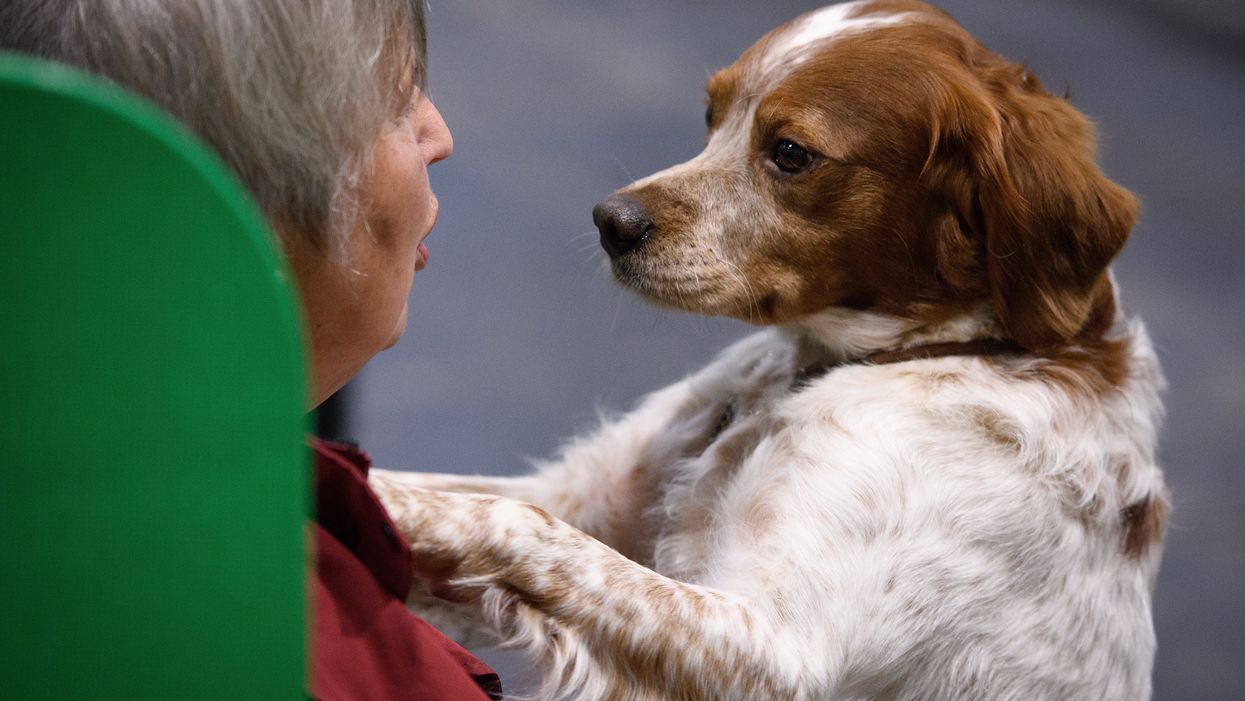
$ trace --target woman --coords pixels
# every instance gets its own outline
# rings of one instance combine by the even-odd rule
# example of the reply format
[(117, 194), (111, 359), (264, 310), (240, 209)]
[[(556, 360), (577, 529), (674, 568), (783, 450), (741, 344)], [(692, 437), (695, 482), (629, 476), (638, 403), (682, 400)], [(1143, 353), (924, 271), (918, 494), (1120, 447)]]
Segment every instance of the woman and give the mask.
[[(395, 344), (404, 331), (413, 274), (428, 262), (424, 239), (435, 223), (438, 205), (428, 183), (427, 167), (451, 155), (452, 138), (436, 107), (424, 96), (425, 40), (423, 0), (266, 0), (262, 2), (207, 0), (7, 0), (0, 8), (0, 48), (28, 52), (95, 72), (156, 102), (213, 146), (247, 186), (267, 216), (295, 275), (305, 318), (312, 362), (310, 407), (314, 408), (344, 385), (375, 354)], [(316, 443), (317, 510), (311, 693), (319, 699), (431, 698), (461, 700), (501, 697), (496, 675), (402, 606), (410, 582), (409, 553), (366, 483), (367, 457), (345, 447)]]

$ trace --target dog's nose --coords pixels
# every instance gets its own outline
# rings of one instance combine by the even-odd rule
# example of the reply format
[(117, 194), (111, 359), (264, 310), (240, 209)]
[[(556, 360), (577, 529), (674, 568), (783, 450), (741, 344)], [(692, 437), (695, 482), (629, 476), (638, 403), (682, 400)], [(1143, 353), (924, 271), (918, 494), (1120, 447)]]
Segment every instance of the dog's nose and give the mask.
[(593, 221), (599, 230), (601, 245), (611, 257), (616, 257), (635, 249), (649, 238), (654, 227), (652, 222), (646, 215), (640, 202), (630, 196), (614, 194), (593, 208)]

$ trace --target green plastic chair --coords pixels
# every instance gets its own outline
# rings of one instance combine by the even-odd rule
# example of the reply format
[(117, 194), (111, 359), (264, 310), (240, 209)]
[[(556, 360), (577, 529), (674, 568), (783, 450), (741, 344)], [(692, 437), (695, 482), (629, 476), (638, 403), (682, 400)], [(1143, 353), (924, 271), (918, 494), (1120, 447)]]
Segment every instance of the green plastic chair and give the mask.
[(30, 58), (0, 54), (0, 452), (0, 697), (7, 699), (271, 699), (304, 697), (306, 546), (303, 530), (310, 500), (304, 412), (305, 382), (300, 327), (287, 273), (257, 209), (223, 165), (188, 132), (143, 101), (78, 71)]

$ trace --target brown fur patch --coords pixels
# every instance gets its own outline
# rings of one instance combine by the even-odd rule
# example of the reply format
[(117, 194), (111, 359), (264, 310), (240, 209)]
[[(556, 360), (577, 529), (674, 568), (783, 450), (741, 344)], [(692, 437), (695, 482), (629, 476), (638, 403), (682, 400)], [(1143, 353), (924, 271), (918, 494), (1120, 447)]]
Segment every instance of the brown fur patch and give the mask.
[(1132, 345), (1126, 340), (1109, 339), (1107, 333), (1115, 316), (1114, 292), (1108, 279), (1104, 276), (1099, 285), (1091, 315), (1073, 344), (1045, 349), (1038, 354), (1045, 362), (1036, 367), (1035, 374), (1045, 381), (1057, 384), (1067, 391), (1077, 393), (1101, 394), (1121, 389), (1128, 381)]
[(1121, 518), (1124, 529), (1124, 539), (1123, 552), (1130, 557), (1139, 558), (1145, 555), (1151, 548), (1162, 540), (1167, 514), (1169, 507), (1166, 501), (1159, 497), (1151, 496), (1127, 506), (1121, 510)]
[[(756, 103), (745, 152), (697, 170), (682, 170), (629, 193), (643, 202), (659, 233), (630, 263), (615, 263), (620, 278), (662, 304), (768, 324), (788, 322), (832, 306), (862, 308), (930, 324), (951, 318), (989, 299), (1011, 337), (1029, 349), (1042, 351), (1099, 337), (1113, 318), (1106, 267), (1127, 238), (1139, 206), (1131, 194), (1106, 178), (1096, 165), (1093, 126), (1065, 100), (1048, 94), (1029, 71), (985, 49), (945, 14), (920, 2), (881, 0), (861, 6), (856, 14), (914, 13), (914, 20), (875, 31), (849, 33), (817, 46), (777, 82), (770, 85), (759, 71), (788, 25), (764, 37), (731, 66), (710, 78), (711, 129), (739, 127), (726, 116)], [(720, 250), (697, 252), (688, 232), (705, 212), (717, 211), (723, 186), (759, 193), (749, 217), (723, 223)], [(725, 258), (747, 285), (723, 274), (721, 284), (732, 289), (718, 293), (658, 282), (673, 270), (707, 257)], [(794, 141), (821, 156), (806, 172), (778, 174), (769, 156), (779, 140)], [(1109, 386), (1117, 375), (1105, 366), (1099, 373)], [(715, 270), (709, 262), (697, 273)]]
[(979, 406), (968, 406), (967, 411), (974, 426), (990, 441), (1012, 452), (1019, 452), (1022, 446), (1015, 427), (998, 412)]
[(524, 503), (521, 507), (535, 514), (547, 527), (552, 528), (555, 524), (555, 520), (548, 512), (541, 508), (533, 505)]

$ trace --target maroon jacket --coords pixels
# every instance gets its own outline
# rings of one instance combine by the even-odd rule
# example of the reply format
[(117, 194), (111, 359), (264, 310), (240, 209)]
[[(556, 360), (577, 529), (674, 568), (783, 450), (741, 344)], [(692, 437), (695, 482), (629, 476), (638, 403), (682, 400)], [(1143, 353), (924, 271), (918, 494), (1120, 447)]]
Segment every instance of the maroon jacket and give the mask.
[(502, 698), (499, 678), (486, 665), (405, 608), (403, 602), (412, 582), (409, 548), (365, 481), (370, 462), (366, 454), (347, 446), (314, 441), (316, 510), (315, 541), (316, 566), (313, 597), (314, 634), (311, 653), (311, 695), (322, 701), (358, 700), (485, 701)]

